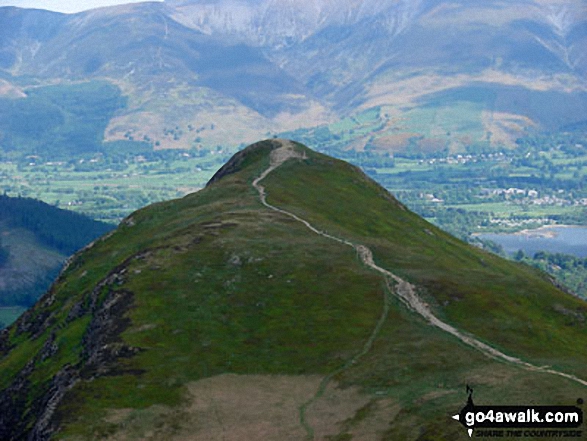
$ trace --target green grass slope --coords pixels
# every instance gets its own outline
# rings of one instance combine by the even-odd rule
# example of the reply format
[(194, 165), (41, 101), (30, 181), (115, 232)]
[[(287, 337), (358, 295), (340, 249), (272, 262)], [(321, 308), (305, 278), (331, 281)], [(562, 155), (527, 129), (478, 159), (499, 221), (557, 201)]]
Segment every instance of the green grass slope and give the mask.
[[(155, 204), (132, 214), (118, 229), (75, 257), (48, 293), (12, 326), (0, 334), (0, 439), (197, 439), (402, 439), (457, 439), (467, 436), (461, 426), (449, 418), (465, 404), (464, 384), (473, 384), (478, 404), (573, 404), (587, 389), (570, 380), (493, 360), (427, 323), (397, 300), (380, 274), (364, 265), (352, 248), (316, 234), (295, 219), (264, 207), (252, 183), (269, 165), (270, 152), (280, 143), (264, 140), (237, 154), (202, 191), (178, 200)], [(547, 364), (583, 378), (587, 377), (586, 304), (555, 289), (541, 273), (469, 247), (417, 217), (356, 168), (296, 144), (306, 158), (288, 160), (263, 180), (268, 202), (297, 214), (322, 230), (372, 248), (376, 263), (415, 284), (439, 317), (508, 353), (538, 365)]]

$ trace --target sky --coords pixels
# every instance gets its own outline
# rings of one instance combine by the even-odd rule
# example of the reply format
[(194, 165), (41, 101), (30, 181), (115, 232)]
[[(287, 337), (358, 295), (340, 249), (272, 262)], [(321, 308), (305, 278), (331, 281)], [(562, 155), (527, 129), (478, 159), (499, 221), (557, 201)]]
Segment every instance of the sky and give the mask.
[(15, 6), (25, 8), (30, 8), (45, 9), (53, 11), (68, 13), (73, 13), (105, 6), (110, 6), (119, 4), (136, 3), (146, 0), (126, 0), (122, 1), (112, 0), (0, 0), (0, 6)]

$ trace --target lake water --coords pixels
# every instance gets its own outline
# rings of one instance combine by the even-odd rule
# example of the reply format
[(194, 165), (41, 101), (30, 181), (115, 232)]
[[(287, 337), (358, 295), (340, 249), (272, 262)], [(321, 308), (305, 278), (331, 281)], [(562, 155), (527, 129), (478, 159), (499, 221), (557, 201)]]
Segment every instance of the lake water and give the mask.
[(510, 234), (497, 234), (491, 233), (483, 234), (479, 234), (478, 237), (496, 242), (502, 246), (507, 253), (514, 253), (521, 249), (526, 254), (531, 256), (540, 251), (569, 254), (584, 258), (587, 257), (587, 227), (583, 226), (549, 226), (533, 230), (526, 230), (522, 232)]

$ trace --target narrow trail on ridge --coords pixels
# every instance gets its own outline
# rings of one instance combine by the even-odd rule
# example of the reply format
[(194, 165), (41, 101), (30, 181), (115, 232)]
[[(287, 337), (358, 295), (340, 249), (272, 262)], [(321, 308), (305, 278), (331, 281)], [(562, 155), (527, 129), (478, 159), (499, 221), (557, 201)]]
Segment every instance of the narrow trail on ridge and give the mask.
[[(506, 354), (480, 341), (474, 337), (464, 333), (436, 317), (425, 302), (418, 295), (414, 286), (387, 270), (377, 265), (374, 261), (372, 251), (367, 247), (332, 235), (318, 229), (304, 219), (286, 210), (273, 206), (266, 201), (266, 190), (260, 183), (265, 177), (289, 159), (306, 159), (305, 153), (296, 152), (294, 144), (290, 141), (283, 139), (273, 139), (282, 146), (273, 150), (270, 155), (270, 166), (258, 177), (253, 181), (252, 185), (257, 191), (263, 205), (272, 210), (293, 218), (303, 224), (313, 232), (321, 236), (351, 247), (355, 249), (363, 264), (382, 274), (385, 279), (388, 290), (393, 293), (411, 310), (419, 314), (430, 324), (454, 336), (464, 343), (481, 352), (492, 359), (503, 361), (519, 366), (529, 371), (545, 373), (559, 376), (587, 386), (587, 381), (573, 375), (551, 369), (547, 367), (536, 366), (520, 359)], [(313, 439), (313, 430), (306, 420), (305, 414), (308, 408), (323, 395), (332, 378), (352, 366), (369, 351), (387, 317), (390, 307), (390, 294), (385, 291), (383, 312), (372, 333), (360, 352), (335, 371), (327, 375), (322, 381), (314, 397), (300, 407), (300, 420), (308, 435), (308, 439)], [(391, 286), (390, 281), (396, 282), (395, 288)]]

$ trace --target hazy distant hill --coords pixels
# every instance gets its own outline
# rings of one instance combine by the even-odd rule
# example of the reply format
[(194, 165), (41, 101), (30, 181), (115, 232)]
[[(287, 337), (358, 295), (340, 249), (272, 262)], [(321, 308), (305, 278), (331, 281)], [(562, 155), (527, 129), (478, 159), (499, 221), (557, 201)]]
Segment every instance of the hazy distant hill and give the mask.
[(466, 439), (464, 428), (450, 417), (465, 405), (467, 383), (475, 389), (476, 403), (571, 405), (587, 390), (587, 308), (584, 302), (556, 289), (543, 273), (467, 245), (419, 218), (354, 166), (284, 140), (258, 142), (235, 155), (200, 192), (176, 200), (155, 204), (133, 213), (109, 236), (76, 256), (49, 292), (27, 313), (0, 336), (0, 439), (120, 440), (301, 440), (306, 439), (429, 440)]
[(69, 256), (100, 236), (111, 230), (113, 226), (92, 220), (79, 214), (57, 208), (39, 201), (27, 198), (13, 198), (6, 196), (0, 196), (0, 243), (1, 247), (0, 272), (0, 322), (8, 324), (12, 307), (23, 308), (30, 307), (48, 288)]
[[(477, 140), (509, 144), (527, 128), (554, 128), (583, 120), (587, 111), (587, 12), (583, 1), (516, 1), (363, 0), (358, 2), (269, 0), (236, 2), (221, 0), (215, 1), (172, 1), (105, 8), (72, 15), (8, 8), (0, 8), (0, 65), (6, 82), (0, 90), (10, 97), (18, 96), (37, 81), (106, 79), (117, 85), (129, 99), (127, 108), (119, 110), (106, 129), (106, 139), (143, 138), (159, 141), (158, 147), (224, 144), (252, 140), (265, 133), (321, 124), (369, 108), (380, 108), (382, 128), (372, 136), (391, 148), (400, 148), (409, 139), (422, 136), (430, 142), (455, 148)], [(185, 134), (175, 139), (165, 136), (165, 129), (176, 128)], [(188, 127), (203, 128), (196, 135)]]

